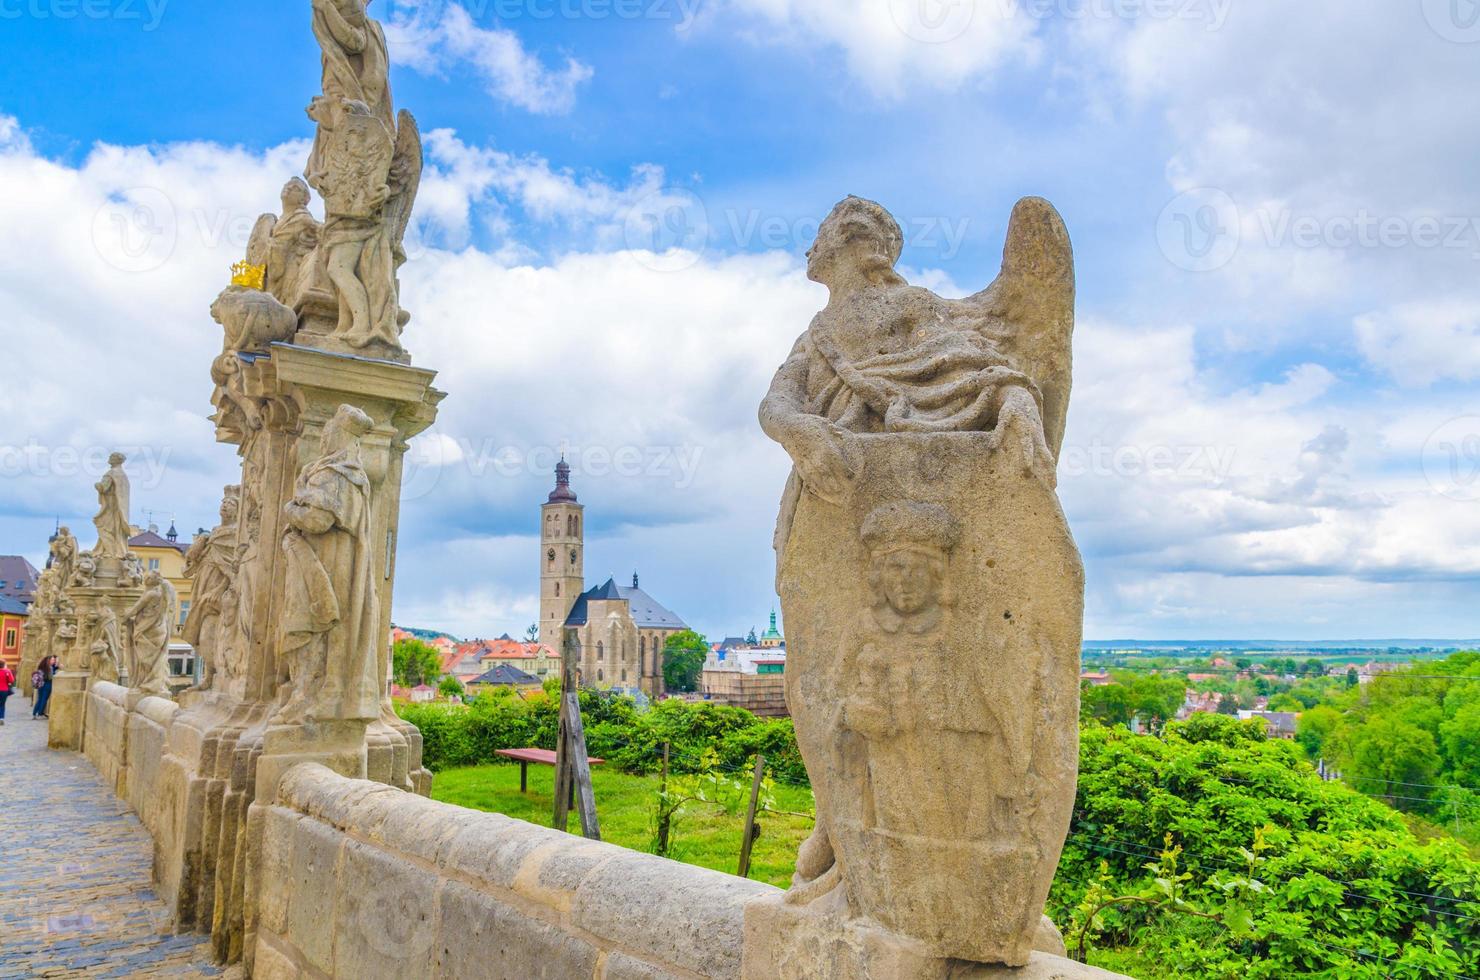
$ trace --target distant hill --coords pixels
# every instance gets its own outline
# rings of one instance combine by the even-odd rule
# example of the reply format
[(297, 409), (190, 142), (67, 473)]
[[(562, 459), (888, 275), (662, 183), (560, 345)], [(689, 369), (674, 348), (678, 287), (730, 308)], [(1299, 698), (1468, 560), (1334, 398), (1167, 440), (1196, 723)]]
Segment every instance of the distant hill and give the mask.
[(1129, 639), (1085, 641), (1082, 648), (1086, 651), (1132, 650), (1176, 652), (1235, 651), (1299, 651), (1303, 650), (1332, 652), (1349, 651), (1379, 652), (1390, 651), (1429, 651), (1444, 652), (1480, 649), (1480, 639), (1434, 639), (1388, 638), (1379, 639), (1317, 640), (1311, 641), (1265, 640), (1144, 640)]
[(399, 628), (423, 641), (430, 641), (445, 637), (459, 643), (463, 642), (461, 638), (448, 632), (393, 624), (393, 628)]

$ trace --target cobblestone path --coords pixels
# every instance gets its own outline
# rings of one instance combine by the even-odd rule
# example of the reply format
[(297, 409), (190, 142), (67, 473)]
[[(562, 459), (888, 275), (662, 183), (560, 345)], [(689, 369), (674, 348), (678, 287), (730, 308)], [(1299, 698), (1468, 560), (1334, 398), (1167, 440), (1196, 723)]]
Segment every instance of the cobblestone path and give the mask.
[(164, 907), (151, 888), (152, 841), (127, 804), (117, 800), (84, 756), (46, 748), (46, 722), (30, 720), (28, 701), (12, 697), (5, 726), (0, 727), (0, 978), (59, 977), (219, 977), (223, 973), (212, 964), (208, 940), (199, 934), (173, 936)]

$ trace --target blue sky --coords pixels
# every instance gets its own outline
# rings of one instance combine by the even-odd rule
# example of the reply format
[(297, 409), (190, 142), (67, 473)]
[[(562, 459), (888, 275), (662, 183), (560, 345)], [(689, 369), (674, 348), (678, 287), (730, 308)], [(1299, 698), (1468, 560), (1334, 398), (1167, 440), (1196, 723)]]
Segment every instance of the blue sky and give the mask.
[[(995, 276), (1006, 219), (1017, 197), (1038, 193), (1058, 205), (1074, 237), (1080, 280), (1075, 392), (1060, 490), (1089, 572), (1089, 638), (1474, 636), (1480, 633), (1480, 403), (1480, 187), (1474, 180), (1480, 37), (1463, 0), (1285, 4), (1248, 0), (376, 0), (371, 11), (390, 24), (396, 99), (428, 133), (428, 168), (405, 279), (409, 348), (451, 394), (436, 430), (418, 442), (404, 504), (397, 619), (467, 634), (518, 632), (535, 618), (536, 516), (555, 451), (569, 450), (589, 517), (588, 575), (631, 575), (702, 631), (723, 635), (762, 625), (773, 603), (770, 534), (787, 460), (759, 434), (753, 414), (773, 370), (825, 297), (800, 271), (815, 222), (848, 192), (881, 200), (905, 225), (909, 276), (944, 293), (975, 291)], [(58, 513), (90, 543), (91, 471), (109, 446), (132, 447), (136, 504), (189, 531), (210, 521), (235, 459), (210, 433), (208, 364), (220, 338), (206, 311), (255, 218), (303, 163), (319, 69), (304, 0), (260, 8), (153, 0), (0, 0), (0, 274), (6, 378), (0, 400), (0, 549), (39, 558)]]

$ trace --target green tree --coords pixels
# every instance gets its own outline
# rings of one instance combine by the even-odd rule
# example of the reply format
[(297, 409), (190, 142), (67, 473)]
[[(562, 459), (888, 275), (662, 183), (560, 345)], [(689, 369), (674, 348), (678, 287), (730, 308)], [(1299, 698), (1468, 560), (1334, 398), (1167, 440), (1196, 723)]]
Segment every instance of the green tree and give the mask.
[(447, 698), (460, 697), (465, 693), (465, 689), (462, 683), (454, 676), (448, 675), (442, 679), (438, 688), (441, 695)]
[(1273, 712), (1304, 712), (1306, 705), (1291, 693), (1285, 692), (1274, 695), (1270, 698), (1266, 709)]
[(442, 675), (440, 654), (437, 649), (419, 640), (413, 638), (396, 641), (393, 646), (393, 677), (398, 684), (407, 688), (436, 683)]
[(1345, 774), (1362, 791), (1385, 797), (1397, 809), (1422, 810), (1424, 797), (1430, 792), (1424, 786), (1435, 783), (1438, 751), (1434, 738), (1429, 732), (1408, 722), (1389, 717), (1378, 717), (1365, 723), (1354, 736), (1350, 757), (1345, 766)]
[(539, 636), (539, 629), (538, 624), (532, 624), (526, 629), (525, 643), (532, 643), (538, 642)]
[(1317, 658), (1308, 658), (1303, 665), (1303, 672), (1308, 676), (1318, 676), (1324, 673), (1325, 668), (1323, 662)]
[(1304, 751), (1308, 759), (1314, 762), (1328, 755), (1327, 746), (1332, 735), (1342, 723), (1342, 713), (1328, 705), (1320, 705), (1303, 713), (1298, 721), (1296, 741)]
[(709, 644), (706, 638), (692, 630), (684, 630), (668, 637), (663, 649), (663, 674), (666, 687), (669, 691), (682, 692), (692, 692), (698, 690), (699, 681), (709, 650)]
[(1347, 688), (1351, 688), (1356, 687), (1359, 683), (1359, 673), (1355, 667), (1350, 667), (1347, 672), (1345, 678), (1345, 684)]

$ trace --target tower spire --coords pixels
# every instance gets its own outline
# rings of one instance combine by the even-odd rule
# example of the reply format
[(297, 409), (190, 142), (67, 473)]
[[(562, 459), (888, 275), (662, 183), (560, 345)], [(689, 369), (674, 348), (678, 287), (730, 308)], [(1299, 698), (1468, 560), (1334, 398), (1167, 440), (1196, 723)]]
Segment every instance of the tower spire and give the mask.
[(556, 467), (556, 483), (555, 488), (549, 496), (548, 503), (577, 503), (577, 498), (570, 486), (571, 469), (562, 453), (560, 461)]

